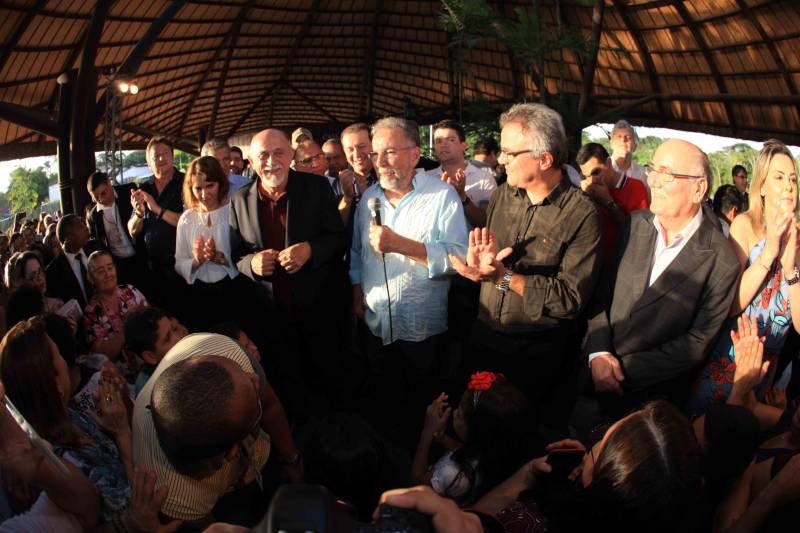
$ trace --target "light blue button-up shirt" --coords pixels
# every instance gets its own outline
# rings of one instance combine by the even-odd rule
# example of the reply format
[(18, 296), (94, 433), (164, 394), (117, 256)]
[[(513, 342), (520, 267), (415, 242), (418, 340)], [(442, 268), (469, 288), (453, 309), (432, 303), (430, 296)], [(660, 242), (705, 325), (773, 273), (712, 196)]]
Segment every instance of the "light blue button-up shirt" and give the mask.
[[(467, 226), (459, 196), (452, 186), (424, 174), (418, 174), (412, 180), (413, 190), (403, 196), (395, 209), (388, 201), (380, 185), (376, 183), (364, 193), (355, 214), (350, 273), (351, 284), (361, 284), (365, 299), (365, 321), (374, 335), (382, 338), (384, 345), (396, 340), (420, 341), (447, 330), (447, 305), (450, 280), (449, 275), (454, 273), (448, 254), (464, 257), (467, 249)], [(427, 254), (427, 268), (405, 256), (393, 253), (385, 254), (385, 263), (390, 297), (388, 302), (382, 255), (375, 252), (369, 244), (369, 231), (371, 216), (368, 206), (369, 198), (379, 198), (381, 205), (381, 222), (398, 234), (424, 244)], [(389, 300), (391, 305), (392, 326), (390, 331), (389, 314)]]

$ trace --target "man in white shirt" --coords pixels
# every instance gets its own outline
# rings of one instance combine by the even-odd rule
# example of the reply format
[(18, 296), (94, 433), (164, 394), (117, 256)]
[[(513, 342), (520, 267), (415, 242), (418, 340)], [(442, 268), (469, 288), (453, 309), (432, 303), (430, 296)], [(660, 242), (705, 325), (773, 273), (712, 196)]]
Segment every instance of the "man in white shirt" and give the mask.
[(638, 147), (639, 139), (632, 125), (628, 122), (624, 120), (620, 120), (613, 126), (610, 142), (612, 153), (611, 157), (612, 161), (613, 169), (620, 174), (642, 181), (650, 194), (647, 176), (644, 168), (638, 164), (633, 160), (633, 154)]
[(437, 158), (441, 164), (438, 168), (428, 171), (428, 175), (442, 180), (452, 185), (456, 190), (461, 200), (465, 216), (471, 227), (483, 227), (486, 222), (486, 210), (493, 191), (498, 187), (493, 176), (465, 160), (465, 151), (467, 147), (465, 130), (459, 123), (453, 120), (447, 119), (439, 122), (433, 126), (434, 148)]
[(652, 193), (651, 208), (632, 212), (629, 223), (622, 228), (615, 253), (610, 262), (605, 286), (600, 289), (590, 313), (585, 350), (588, 355), (592, 388), (598, 399), (613, 399), (600, 409), (613, 416), (655, 397), (665, 397), (680, 405), (686, 400), (692, 377), (702, 363), (729, 312), (739, 271), (734, 252), (720, 229), (715, 216), (705, 213), (703, 207), (710, 175), (708, 159), (696, 146), (682, 140), (667, 140), (656, 151), (648, 178)]
[(111, 180), (105, 173), (97, 171), (92, 174), (87, 181), (87, 188), (95, 204), (89, 213), (87, 221), (91, 238), (96, 240), (111, 253), (117, 270), (119, 284), (130, 284), (147, 293), (145, 285), (146, 276), (142, 275), (146, 266), (143, 249), (137, 249), (136, 240), (129, 233), (127, 222), (131, 218), (132, 208), (130, 197), (135, 185), (130, 183), (113, 187)]
[(210, 156), (215, 158), (220, 164), (223, 170), (227, 172), (230, 185), (229, 194), (231, 196), (238, 190), (252, 181), (241, 175), (235, 173), (231, 170), (231, 152), (229, 144), (225, 141), (220, 139), (211, 139), (204, 144), (201, 150), (201, 156)]

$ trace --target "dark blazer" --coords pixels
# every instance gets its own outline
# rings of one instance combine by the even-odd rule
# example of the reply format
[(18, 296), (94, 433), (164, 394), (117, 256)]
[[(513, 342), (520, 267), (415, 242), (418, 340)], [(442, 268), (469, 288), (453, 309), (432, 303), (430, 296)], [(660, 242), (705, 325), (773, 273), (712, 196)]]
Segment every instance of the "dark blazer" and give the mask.
[[(137, 245), (137, 239), (131, 238), (127, 225), (133, 210), (130, 200), (131, 194), (134, 189), (134, 185), (129, 183), (121, 185), (114, 186), (114, 190), (116, 194), (115, 208), (120, 219), (125, 233), (139, 253), (140, 249)], [(98, 240), (105, 249), (110, 250), (101, 211), (100, 212), (95, 204), (89, 213), (88, 222), (91, 237)]]
[[(69, 264), (69, 261), (64, 253), (60, 253), (46, 268), (46, 272), (47, 292), (49, 296), (61, 299), (66, 302), (73, 298), (77, 300), (81, 307), (81, 310), (85, 309), (88, 302), (84, 297), (77, 279)], [(91, 298), (91, 287), (88, 280), (84, 282)], [(91, 253), (84, 248), (84, 252), (87, 256)]]
[(710, 349), (729, 313), (740, 270), (739, 263), (730, 244), (721, 232), (717, 219), (706, 208), (700, 227), (673, 261), (652, 286), (648, 287), (657, 234), (651, 210), (645, 209), (634, 212), (620, 234), (616, 253), (609, 265), (604, 294), (599, 294), (589, 321), (585, 349), (586, 354), (604, 351), (612, 352), (620, 361), (625, 374), (623, 385), (626, 391), (639, 391), (657, 388), (676, 399), (689, 391), (684, 389)]
[[(300, 313), (313, 311), (320, 295), (329, 292), (329, 280), (336, 262), (343, 256), (345, 245), (345, 234), (334, 196), (327, 178), (290, 170), (286, 187), (288, 200), (285, 247), (305, 241), (309, 241), (312, 251), (312, 257), (300, 270), (290, 276), (295, 303)], [(232, 229), (231, 250), (239, 271), (258, 282), (271, 293), (272, 289), (270, 280), (253, 274), (250, 262), (255, 253), (265, 249), (262, 238), (258, 214), (258, 178), (253, 183), (238, 190), (231, 199), (231, 212), (230, 221)]]

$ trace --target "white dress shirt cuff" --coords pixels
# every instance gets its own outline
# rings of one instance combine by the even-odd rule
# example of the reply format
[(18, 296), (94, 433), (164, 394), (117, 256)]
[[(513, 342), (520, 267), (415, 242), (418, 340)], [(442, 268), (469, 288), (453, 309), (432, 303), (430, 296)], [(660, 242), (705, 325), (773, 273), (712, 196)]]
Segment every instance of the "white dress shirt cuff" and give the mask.
[(602, 351), (598, 352), (594, 352), (588, 355), (588, 363), (591, 368), (591, 364), (592, 360), (602, 355), (614, 355), (609, 352), (605, 351)]

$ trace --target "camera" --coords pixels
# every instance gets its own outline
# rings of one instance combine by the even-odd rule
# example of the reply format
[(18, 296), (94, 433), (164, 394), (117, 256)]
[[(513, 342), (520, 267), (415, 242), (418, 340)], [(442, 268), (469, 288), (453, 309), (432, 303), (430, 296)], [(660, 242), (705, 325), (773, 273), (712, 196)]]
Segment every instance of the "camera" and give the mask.
[(276, 492), (265, 517), (252, 531), (259, 533), (303, 533), (311, 531), (318, 533), (433, 533), (433, 529), (430, 517), (413, 510), (399, 508), (384, 504), (379, 507), (379, 519), (373, 524), (357, 522), (355, 509), (345, 502), (336, 499), (324, 486), (317, 485), (293, 484), (281, 486)]

